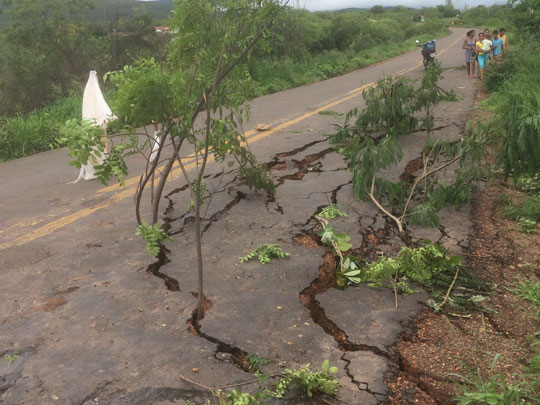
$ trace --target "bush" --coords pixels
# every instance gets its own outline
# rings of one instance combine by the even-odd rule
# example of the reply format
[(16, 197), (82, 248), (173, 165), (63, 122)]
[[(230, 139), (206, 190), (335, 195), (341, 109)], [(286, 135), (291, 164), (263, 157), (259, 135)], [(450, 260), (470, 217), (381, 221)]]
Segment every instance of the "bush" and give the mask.
[(540, 109), (540, 59), (537, 55), (540, 48), (540, 43), (528, 40), (513, 43), (513, 51), (504, 57), (506, 61), (499, 67), (495, 67), (486, 73), (486, 84), (495, 90), (486, 103), (495, 111), (493, 126), (500, 136), (500, 148), (498, 156), (499, 164), (503, 166), (505, 175), (516, 178), (524, 174), (533, 175), (540, 171), (540, 117), (538, 113)]
[(485, 75), (484, 84), (490, 92), (497, 91), (502, 86), (504, 82), (516, 72), (518, 61), (518, 56), (514, 50), (505, 55), (500, 64), (492, 63), (488, 64), (485, 70)]
[(6, 117), (0, 118), (0, 161), (4, 161), (21, 157), (47, 150), (53, 146), (59, 134), (59, 128), (70, 118), (80, 118), (81, 114), (81, 97), (74, 95), (73, 96), (63, 99), (52, 105), (39, 110), (33, 111), (27, 115), (18, 114), (13, 117)]

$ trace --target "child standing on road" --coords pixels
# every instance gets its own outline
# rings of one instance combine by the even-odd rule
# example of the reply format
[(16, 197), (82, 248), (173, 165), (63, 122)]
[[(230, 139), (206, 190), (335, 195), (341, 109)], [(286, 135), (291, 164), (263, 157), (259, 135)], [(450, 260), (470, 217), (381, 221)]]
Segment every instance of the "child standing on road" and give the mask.
[(492, 42), (493, 48), (493, 58), (495, 62), (496, 63), (500, 63), (502, 51), (504, 44), (504, 40), (497, 35), (499, 34), (498, 30), (494, 30), (493, 32), (494, 38)]

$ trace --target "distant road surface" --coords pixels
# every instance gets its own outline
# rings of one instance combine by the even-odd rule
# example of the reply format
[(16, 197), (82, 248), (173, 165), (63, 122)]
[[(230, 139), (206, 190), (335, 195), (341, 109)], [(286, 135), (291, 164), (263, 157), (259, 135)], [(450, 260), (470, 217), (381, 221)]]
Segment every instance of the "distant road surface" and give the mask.
[[(63, 148), (0, 164), (0, 175), (2, 182), (0, 189), (0, 252), (18, 247), (16, 255), (23, 254), (25, 245), (32, 251), (32, 242), (41, 241), (45, 238), (53, 237), (61, 229), (69, 239), (77, 237), (77, 223), (84, 218), (100, 218), (104, 215), (116, 216), (115, 212), (132, 214), (132, 199), (142, 162), (135, 160), (130, 161), (130, 176), (124, 189), (114, 186), (105, 187), (97, 181), (82, 181), (76, 184), (67, 184), (77, 177), (78, 171), (68, 165), (67, 149)], [(403, 75), (421, 71), (422, 63), (419, 49), (336, 78), (258, 98), (251, 102), (252, 113), (250, 122), (245, 129), (250, 140), (250, 144), (256, 151), (258, 142), (301, 122), (308, 122), (322, 110), (341, 110), (345, 107), (362, 105), (362, 92), (385, 75)], [(437, 41), (437, 56), (445, 67), (461, 65), (463, 57), (460, 45), (466, 30), (455, 28), (450, 35)], [(259, 123), (272, 125), (272, 130), (259, 133), (253, 129)]]

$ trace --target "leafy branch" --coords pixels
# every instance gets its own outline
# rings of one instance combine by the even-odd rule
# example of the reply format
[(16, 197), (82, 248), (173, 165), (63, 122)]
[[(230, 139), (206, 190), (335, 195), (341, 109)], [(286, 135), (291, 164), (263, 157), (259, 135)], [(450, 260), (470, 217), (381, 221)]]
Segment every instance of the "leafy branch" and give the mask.
[[(388, 77), (378, 82), (376, 86), (363, 94), (367, 106), (360, 112), (355, 108), (347, 114), (344, 125), (332, 136), (331, 141), (338, 151), (349, 160), (349, 167), (353, 175), (353, 190), (357, 198), (371, 200), (379, 210), (395, 222), (400, 233), (404, 232), (405, 221), (409, 219), (431, 227), (438, 224), (437, 211), (450, 204), (459, 204), (469, 199), (473, 186), (472, 182), (482, 175), (479, 163), (481, 146), (493, 139), (491, 131), (480, 123), (466, 129), (466, 136), (458, 142), (446, 142), (430, 136), (434, 129), (433, 106), (442, 100), (455, 100), (454, 92), (444, 92), (437, 84), (442, 74), (441, 65), (435, 64), (428, 68), (418, 89), (409, 79)], [(426, 130), (429, 136), (421, 156), (421, 174), (415, 177), (410, 185), (405, 182), (391, 182), (381, 177), (380, 173), (400, 162), (403, 157), (403, 151), (399, 138), (419, 130)], [(435, 175), (453, 164), (459, 164), (459, 171), (455, 182), (450, 185), (439, 184)], [(350, 121), (353, 117), (357, 119), (352, 125)]]
[(147, 252), (151, 255), (156, 257), (159, 253), (161, 245), (164, 241), (171, 242), (172, 238), (164, 231), (159, 228), (158, 225), (159, 224), (149, 225), (143, 222), (138, 226), (136, 231), (136, 235), (141, 236), (143, 240), (147, 243)]
[(427, 288), (430, 292), (431, 298), (428, 303), (436, 311), (440, 311), (446, 305), (450, 308), (463, 312), (472, 310), (481, 309), (480, 303), (484, 300), (483, 295), (487, 294), (495, 288), (494, 284), (479, 278), (468, 272), (462, 262), (461, 257), (452, 255), (443, 247), (436, 244), (429, 243), (424, 246), (412, 249), (403, 246), (395, 258), (381, 258), (377, 261), (367, 263), (362, 267), (359, 275), (360, 281), (374, 287), (380, 287), (388, 283), (392, 286), (395, 296), (395, 304), (397, 308), (397, 292), (408, 294), (416, 292), (410, 283), (417, 283)]
[(246, 262), (255, 257), (256, 257), (261, 264), (265, 264), (270, 262), (274, 257), (279, 258), (285, 258), (291, 255), (290, 253), (284, 252), (281, 247), (276, 244), (263, 244), (250, 252), (245, 256), (240, 258), (240, 263)]
[[(278, 399), (282, 398), (286, 392), (292, 389), (298, 389), (303, 392), (310, 398), (317, 394), (334, 395), (339, 388), (339, 384), (335, 376), (338, 372), (338, 368), (329, 365), (329, 361), (325, 360), (322, 365), (320, 371), (311, 371), (310, 364), (306, 364), (297, 369), (287, 369), (282, 373), (271, 375), (256, 373), (257, 378), (241, 383), (224, 385), (214, 388), (202, 384), (180, 375), (181, 379), (208, 392), (212, 392), (221, 405), (256, 405), (261, 403), (265, 403), (272, 398)], [(259, 391), (254, 395), (236, 390), (236, 387), (253, 384), (259, 383)], [(279, 377), (279, 380), (272, 386), (268, 386), (267, 380)], [(226, 395), (221, 391), (228, 388), (234, 388), (233, 391)]]

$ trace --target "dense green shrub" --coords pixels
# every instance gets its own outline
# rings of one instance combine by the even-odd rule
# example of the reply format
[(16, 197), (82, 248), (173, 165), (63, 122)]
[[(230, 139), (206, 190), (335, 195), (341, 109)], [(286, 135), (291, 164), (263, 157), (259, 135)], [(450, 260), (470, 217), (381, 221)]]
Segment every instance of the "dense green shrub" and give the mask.
[(39, 110), (34, 111), (26, 115), (18, 114), (16, 116), (0, 118), (0, 161), (14, 159), (49, 149), (54, 144), (56, 139), (59, 135), (59, 128), (70, 118), (80, 118), (81, 114), (81, 97), (74, 95), (63, 99), (54, 104)]
[(513, 51), (506, 53), (500, 64), (492, 63), (488, 64), (485, 70), (485, 77), (484, 84), (489, 91), (492, 92), (498, 90), (507, 79), (516, 72), (517, 66), (521, 62), (518, 60), (522, 57), (521, 52)]
[[(103, 74), (108, 71), (117, 69), (131, 62), (137, 57), (162, 57), (167, 40), (166, 36), (155, 34), (155, 23), (150, 15), (142, 13), (129, 18), (124, 15), (115, 14), (114, 7), (105, 0), (87, 1), (83, 0), (17, 0), (4, 10), (10, 22), (0, 29), (0, 116), (13, 115), (17, 113), (26, 113), (54, 102), (78, 89), (87, 78), (89, 70), (95, 70)], [(94, 19), (88, 18), (91, 12), (96, 14)]]
[(510, 53), (503, 58), (507, 60), (501, 66), (489, 70), (486, 75), (486, 84), (495, 90), (486, 103), (495, 111), (493, 126), (500, 136), (499, 164), (503, 167), (506, 176), (518, 177), (524, 174), (534, 175), (540, 171), (540, 117), (538, 113), (540, 109), (540, 59), (538, 55), (540, 44), (534, 41), (516, 41)]

